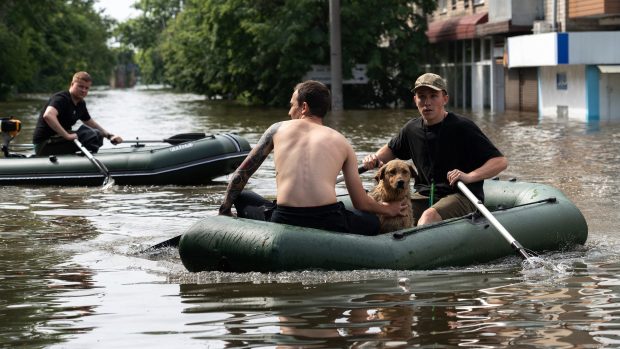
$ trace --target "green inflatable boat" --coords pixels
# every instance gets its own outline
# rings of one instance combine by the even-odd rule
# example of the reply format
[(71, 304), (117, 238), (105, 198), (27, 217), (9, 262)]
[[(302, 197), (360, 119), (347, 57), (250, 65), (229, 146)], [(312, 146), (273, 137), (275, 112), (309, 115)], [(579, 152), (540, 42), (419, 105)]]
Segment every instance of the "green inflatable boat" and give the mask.
[[(239, 166), (251, 149), (249, 143), (243, 138), (234, 134), (225, 134), (211, 135), (199, 134), (202, 136), (187, 140), (171, 137), (167, 141), (172, 144), (163, 143), (158, 146), (148, 145), (144, 143), (157, 141), (127, 141), (123, 143), (129, 145), (100, 150), (94, 157), (105, 165), (117, 185), (195, 185), (208, 183), (214, 178), (231, 173)], [(0, 185), (55, 185), (78, 186), (101, 185), (105, 176), (84, 154), (71, 154), (45, 157), (12, 157), (0, 158)]]
[[(433, 224), (370, 237), (223, 216), (208, 217), (193, 224), (181, 237), (179, 244), (179, 253), (185, 267), (192, 272), (215, 270), (242, 272), (256, 271), (333, 270), (378, 269), (410, 270), (469, 265), (486, 262), (516, 254), (510, 245), (484, 216), (475, 213), (470, 215)], [(484, 185), (485, 193), (485, 205), (513, 237), (527, 249), (537, 252), (550, 251), (561, 251), (586, 242), (588, 231), (586, 221), (578, 208), (557, 189), (548, 185), (511, 181), (487, 180)]]

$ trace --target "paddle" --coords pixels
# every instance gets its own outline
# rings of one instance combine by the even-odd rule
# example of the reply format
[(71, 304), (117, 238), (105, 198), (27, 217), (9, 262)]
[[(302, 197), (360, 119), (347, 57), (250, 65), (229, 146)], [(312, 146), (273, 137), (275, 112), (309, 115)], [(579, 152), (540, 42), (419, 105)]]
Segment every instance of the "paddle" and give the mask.
[(157, 250), (162, 248), (171, 247), (178, 247), (180, 240), (180, 239), (182, 235), (178, 235), (172, 238), (156, 244), (145, 249), (141, 251), (139, 252), (141, 253), (149, 253)]
[[(135, 141), (126, 141), (123, 143), (168, 143), (172, 145), (176, 145), (185, 142), (192, 141), (200, 139), (207, 137), (206, 133), (181, 133), (183, 134), (178, 134), (171, 137), (159, 140), (139, 140), (137, 137)], [(10, 144), (10, 147), (23, 148), (34, 148), (34, 144)]]
[(205, 138), (208, 136), (204, 133), (181, 133), (183, 134), (178, 134), (166, 139), (158, 140), (141, 140), (137, 138), (135, 141), (131, 141), (131, 143), (168, 143), (172, 145), (175, 145), (186, 142)]
[[(177, 236), (159, 243), (158, 243), (143, 250), (139, 253), (148, 253), (162, 248), (169, 247), (178, 247), (179, 242), (182, 235), (177, 235)], [(358, 173), (363, 173), (368, 170), (362, 165), (358, 167)], [(336, 182), (337, 183), (344, 181), (344, 177), (345, 176), (341, 175), (337, 177)]]
[(111, 176), (109, 171), (104, 164), (97, 159), (93, 157), (93, 156), (81, 143), (78, 139), (74, 139), (74, 142), (83, 154), (85, 154), (88, 159), (97, 167), (102, 174), (104, 174), (105, 178), (102, 185), (103, 185), (104, 189), (109, 187), (113, 185), (114, 181)]
[(533, 256), (531, 256), (527, 253), (525, 249), (499, 222), (482, 203), (482, 202), (475, 197), (475, 196), (467, 187), (463, 182), (459, 181), (457, 184), (458, 187), (463, 193), (477, 208), (489, 221), (502, 235), (510, 245), (520, 256), (526, 260), (531, 264), (534, 264)]

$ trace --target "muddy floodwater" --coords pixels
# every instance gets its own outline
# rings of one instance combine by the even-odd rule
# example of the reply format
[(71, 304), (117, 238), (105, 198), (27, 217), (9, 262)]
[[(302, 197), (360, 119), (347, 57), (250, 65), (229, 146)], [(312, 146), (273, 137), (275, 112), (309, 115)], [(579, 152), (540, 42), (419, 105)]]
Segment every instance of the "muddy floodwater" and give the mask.
[[(519, 113), (490, 114), (459, 111), (471, 117), (510, 160), (509, 168), (499, 177), (549, 184), (562, 190), (584, 214), (590, 230), (586, 246), (541, 256), (559, 268), (526, 270), (517, 256), (465, 268), (413, 271), (370, 270), (235, 274), (218, 272), (187, 273), (173, 248), (151, 257), (138, 251), (179, 234), (197, 220), (216, 213), (227, 184), (225, 175), (205, 186), (114, 186), (106, 191), (98, 187), (0, 186), (0, 347), (49, 348), (217, 348), (295, 347), (330, 348), (356, 347), (581, 348), (618, 348), (620, 344), (620, 124), (587, 124), (564, 120), (539, 120), (535, 114)], [(239, 106), (194, 95), (142, 87), (128, 90), (92, 90), (86, 101), (92, 116), (110, 131), (127, 139), (162, 139), (184, 132), (237, 133), (254, 145), (268, 125), (287, 118), (287, 110)], [(342, 132), (353, 144), (359, 159), (386, 143), (416, 111), (412, 110), (352, 110), (328, 117), (325, 124)], [(13, 115), (22, 121), (23, 131), (12, 143), (30, 143), (39, 108), (46, 102), (47, 95), (30, 95), (16, 101), (0, 103), (0, 117)], [(247, 185), (264, 196), (275, 194), (273, 159), (269, 157)], [(363, 174), (365, 188), (372, 187), (372, 174)], [(347, 192), (342, 183), (337, 192)]]

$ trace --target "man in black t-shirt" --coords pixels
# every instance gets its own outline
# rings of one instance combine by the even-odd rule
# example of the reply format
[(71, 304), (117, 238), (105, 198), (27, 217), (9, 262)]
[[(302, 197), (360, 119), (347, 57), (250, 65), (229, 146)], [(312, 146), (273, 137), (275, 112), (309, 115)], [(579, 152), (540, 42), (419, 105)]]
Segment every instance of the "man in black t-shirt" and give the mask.
[(484, 200), (483, 180), (497, 175), (507, 168), (508, 161), (502, 154), (470, 119), (445, 110), (445, 106), (448, 102), (447, 86), (443, 78), (436, 74), (428, 73), (420, 76), (416, 81), (413, 90), (415, 102), (421, 116), (406, 123), (396, 136), (374, 154), (368, 155), (364, 160), (364, 164), (367, 169), (373, 169), (376, 163), (380, 165), (395, 158), (406, 160), (411, 159), (418, 170), (418, 180), (415, 184), (416, 192), (412, 198), (414, 217), (419, 225), (440, 221), (444, 219), (462, 216), (474, 211), (476, 207), (459, 191), (456, 185), (461, 180), (480, 200)]
[[(123, 141), (121, 137), (110, 133), (97, 123), (89, 114), (84, 100), (92, 84), (92, 79), (87, 72), (78, 72), (74, 75), (68, 91), (59, 92), (53, 95), (42, 109), (33, 134), (33, 140), (36, 155), (44, 155), (74, 153), (79, 150), (73, 141), (79, 136), (70, 129), (80, 119), (88, 128), (83, 135), (93, 134), (99, 138), (99, 145), (101, 145), (101, 138), (105, 137), (113, 144), (118, 144)], [(79, 139), (86, 146), (88, 142), (84, 139)], [(81, 129), (77, 133), (82, 134)]]

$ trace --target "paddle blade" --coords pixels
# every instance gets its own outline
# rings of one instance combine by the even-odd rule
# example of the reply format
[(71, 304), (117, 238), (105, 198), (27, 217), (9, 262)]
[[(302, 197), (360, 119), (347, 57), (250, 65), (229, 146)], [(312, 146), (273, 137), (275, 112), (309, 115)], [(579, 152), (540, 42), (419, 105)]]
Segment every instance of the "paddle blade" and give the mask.
[(114, 182), (109, 171), (105, 165), (94, 157), (91, 152), (86, 149), (78, 139), (74, 139), (73, 141), (80, 150), (99, 171), (105, 176), (103, 184), (103, 189), (107, 189), (114, 184)]
[(156, 251), (156, 250), (168, 247), (178, 247), (180, 241), (181, 235), (179, 235), (172, 238), (154, 245), (147, 248), (139, 252), (143, 254), (146, 253), (150, 253)]
[(115, 183), (114, 179), (110, 176), (106, 176), (103, 183), (102, 188), (102, 190), (107, 190), (112, 187), (113, 187)]
[(183, 134), (178, 134), (163, 140), (166, 142), (173, 145), (179, 144), (185, 142), (201, 139), (206, 137), (206, 133), (181, 133)]

